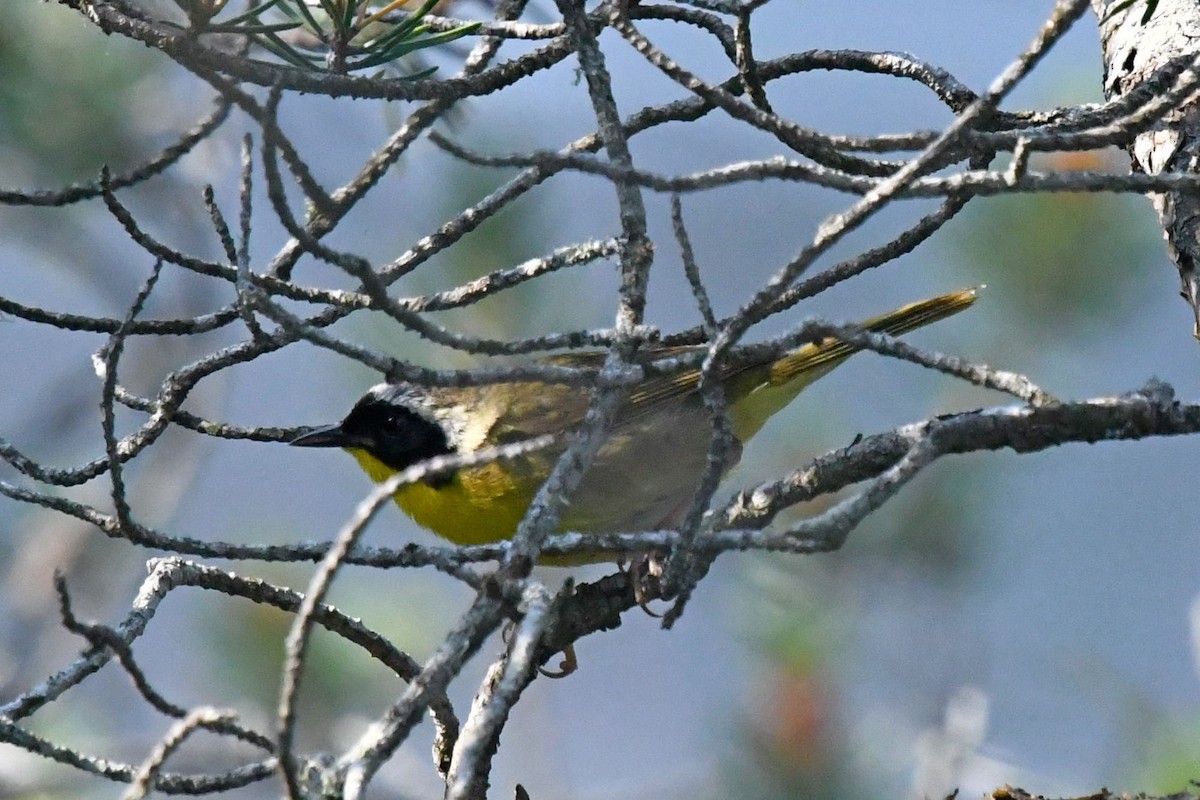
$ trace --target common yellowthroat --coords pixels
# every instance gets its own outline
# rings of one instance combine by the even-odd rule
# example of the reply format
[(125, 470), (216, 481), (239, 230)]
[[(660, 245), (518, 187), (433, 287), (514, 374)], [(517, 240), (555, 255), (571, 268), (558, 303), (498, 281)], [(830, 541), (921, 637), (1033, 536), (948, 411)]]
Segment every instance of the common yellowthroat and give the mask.
[[(458, 388), (386, 383), (371, 387), (340, 424), (308, 432), (289, 443), (296, 446), (345, 448), (376, 483), (426, 458), (448, 454), (469, 454), (481, 448), (570, 431), (582, 421), (589, 402), (589, 387), (522, 381)], [(700, 371), (695, 368), (648, 378), (630, 388), (606, 440), (570, 501), (561, 530), (602, 533), (660, 529), (676, 526), (687, 510), (706, 463), (712, 429), (711, 418), (698, 389)], [(513, 459), (459, 469), (456, 473), (403, 486), (393, 495), (397, 504), (419, 524), (458, 545), (472, 545), (510, 539), (543, 481), (568, 442)], [(859, 347), (831, 338), (798, 347), (779, 358), (731, 361), (720, 372), (735, 444), (727, 466), (739, 459), (742, 445), (804, 388), (851, 356)], [(864, 329), (896, 336), (960, 312), (976, 301), (973, 288), (917, 302), (861, 323)], [(546, 358), (547, 363), (599, 368), (606, 356), (604, 352), (578, 352)], [(641, 351), (645, 360), (683, 355), (703, 347), (658, 347)]]

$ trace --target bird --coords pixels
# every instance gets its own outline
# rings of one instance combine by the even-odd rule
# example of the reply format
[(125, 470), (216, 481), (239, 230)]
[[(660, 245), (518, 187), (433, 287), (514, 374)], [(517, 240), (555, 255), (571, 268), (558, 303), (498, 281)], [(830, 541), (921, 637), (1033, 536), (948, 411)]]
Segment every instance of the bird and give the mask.
[[(411, 466), (435, 456), (471, 453), (548, 434), (558, 435), (554, 446), (509, 459), (458, 468), (450, 474), (439, 473), (399, 487), (393, 495), (398, 506), (418, 524), (456, 545), (480, 545), (511, 539), (535, 495), (584, 418), (592, 392), (588, 386), (525, 380), (460, 387), (426, 386), (408, 382), (381, 383), (370, 388), (339, 424), (312, 429), (289, 442), (296, 447), (339, 447), (349, 452), (371, 479), (378, 483)], [(701, 369), (692, 367), (665, 374), (651, 374), (629, 388), (600, 448), (562, 516), (559, 530), (598, 534), (678, 528), (706, 468), (714, 422), (700, 389)], [(786, 406), (803, 390), (861, 348), (829, 336), (799, 346), (780, 356), (735, 350), (718, 368), (733, 440), (725, 461), (726, 472), (740, 459), (742, 448), (774, 414)], [(975, 303), (978, 289), (967, 289), (910, 304), (860, 323), (863, 330), (897, 336), (960, 312)], [(596, 369), (603, 364), (607, 351), (575, 351), (539, 359), (543, 363)], [(637, 358), (645, 362), (704, 352), (706, 345), (645, 347)], [(576, 556), (543, 556), (539, 563), (563, 566), (605, 560), (605, 553)]]

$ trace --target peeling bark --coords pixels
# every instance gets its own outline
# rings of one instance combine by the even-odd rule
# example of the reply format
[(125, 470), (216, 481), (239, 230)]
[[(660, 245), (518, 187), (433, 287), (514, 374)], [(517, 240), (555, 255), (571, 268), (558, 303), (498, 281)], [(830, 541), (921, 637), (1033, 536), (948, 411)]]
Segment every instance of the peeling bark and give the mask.
[[(1138, 2), (1106, 18), (1106, 7), (1117, 5), (1116, 0), (1093, 0), (1093, 7), (1100, 21), (1104, 66), (1104, 92), (1108, 99), (1120, 98), (1176, 59), (1200, 56), (1200, 4), (1194, 0), (1160, 0), (1146, 20), (1147, 1)], [(1151, 174), (1172, 172), (1193, 173), (1200, 171), (1200, 97), (1193, 91), (1147, 130), (1137, 136), (1128, 147), (1133, 170)], [(1169, 254), (1180, 274), (1182, 295), (1192, 308), (1195, 320), (1194, 334), (1200, 338), (1200, 195), (1178, 192), (1148, 194), (1163, 228)], [(1185, 72), (1182, 80), (1191, 79), (1190, 73)]]

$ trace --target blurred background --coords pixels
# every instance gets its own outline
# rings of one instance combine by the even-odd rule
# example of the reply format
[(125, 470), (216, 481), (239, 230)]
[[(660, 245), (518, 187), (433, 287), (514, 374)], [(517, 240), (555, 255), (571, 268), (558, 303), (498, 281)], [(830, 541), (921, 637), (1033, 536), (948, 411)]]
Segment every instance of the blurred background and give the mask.
[[(1200, 450), (1189, 439), (1070, 446), (1035, 455), (978, 454), (939, 461), (853, 534), (842, 552), (809, 558), (731, 554), (719, 560), (674, 631), (635, 611), (618, 630), (580, 642), (581, 669), (564, 681), (539, 680), (527, 691), (503, 738), (491, 785), (502, 798), (520, 781), (534, 798), (867, 797), (975, 796), (1005, 782), (1052, 795), (1111, 789), (1175, 792), (1200, 773), (1196, 643)], [(1148, 202), (1138, 197), (1062, 194), (978, 199), (931, 241), (903, 259), (855, 279), (755, 330), (770, 336), (813, 314), (850, 321), (946, 290), (988, 284), (974, 310), (912, 336), (921, 345), (1026, 374), (1055, 396), (1078, 399), (1130, 391), (1157, 375), (1190, 401), (1200, 395), (1200, 353)], [(29, 1), (5, 4), (0, 45), (0, 187), (51, 188), (143, 162), (208, 111), (208, 88), (155, 52), (97, 31), (65, 8)], [(172, 430), (128, 471), (136, 517), (180, 536), (253, 542), (328, 540), (369, 486), (344, 454), (217, 440)], [(83, 644), (57, 626), (50, 573), (65, 570), (81, 615), (114, 624), (130, 605), (152, 553), (117, 543), (63, 516), (0, 500), (0, 684), (6, 701), (68, 662)], [(978, 92), (1031, 41), (1052, 3), (863, 2), (825, 13), (810, 4), (774, 2), (753, 15), (758, 59), (814, 48), (905, 51), (945, 68)], [(935, 414), (1013, 402), (940, 375), (869, 354), (855, 358), (774, 419), (724, 485), (723, 494), (781, 474), (851, 439)], [(236, 708), (250, 724), (273, 718), (286, 615), (192, 590), (169, 598), (135, 652), (172, 700)], [(152, 265), (96, 200), (64, 209), (0, 208), (0, 294), (26, 305), (120, 318)], [(102, 455), (98, 382), (89, 358), (105, 339), (0, 317), (0, 435), (45, 464), (68, 467)], [(805, 244), (823, 218), (854, 198), (793, 183), (763, 182), (684, 196), (682, 209), (717, 312), (728, 314)], [(560, 174), (394, 287), (403, 296), (434, 291), (618, 229), (612, 187), (589, 176)], [(376, 375), (304, 343), (202, 382), (185, 408), (245, 426), (336, 422)], [(466, 167), (422, 141), (327, 241), (384, 264), (514, 173)], [(776, 111), (820, 131), (865, 135), (944, 127), (951, 115), (916, 84), (862, 75), (811, 72), (768, 86)], [(445, 134), (489, 154), (559, 147), (594, 128), (585, 90), (569, 61), (513, 89), (463, 104)], [(121, 195), (150, 233), (188, 254), (219, 257), (199, 189), (209, 182), (232, 220), (244, 117), (235, 119), (166, 175)], [(423, 660), (471, 599), (464, 587), (434, 572), (353, 570), (339, 577), (331, 600)], [(555, 275), (438, 320), (475, 335), (512, 336), (611, 324), (616, 306), (616, 269), (603, 262)], [(30, 721), (35, 731), (110, 759), (138, 763), (170, 725), (152, 714), (112, 666)], [(344, 748), (402, 687), (334, 637), (319, 635), (300, 714), (301, 746), (317, 751)], [(342, 184), (397, 125), (408, 107), (286, 96), (282, 123), (327, 188)], [(639, 166), (662, 173), (686, 172), (781, 152), (771, 141), (713, 114), (694, 124), (664, 126), (633, 141)], [(1093, 18), (1087, 16), (1004, 105), (1009, 111), (1100, 101), (1100, 55)], [(670, 230), (667, 196), (646, 193), (657, 252), (647, 321), (671, 332), (698, 322)], [(237, 339), (233, 328), (195, 338), (130, 342), (120, 378), (135, 390), (153, 394), (165, 373)], [(113, 788), (0, 745), (0, 796), (110, 796)], [(678, 98), (679, 90), (608, 33), (603, 40), (623, 113)], [(335, 333), (435, 367), (480, 363), (422, 343), (387, 322), (356, 315), (335, 326)], [(232, 301), (232, 289), (168, 268), (145, 316), (191, 316)], [(380, 782), (376, 796), (439, 798), (424, 725)], [(703, 78), (725, 78), (727, 66), (712, 42), (676, 25), (644, 23), (644, 32)], [(882, 243), (935, 205), (909, 200), (887, 208), (821, 263)], [(372, 543), (436, 542), (390, 507), (368, 532)], [(252, 254), (259, 269), (286, 239), (260, 196)], [(1041, 168), (1125, 170), (1124, 154), (1104, 151), (1034, 162)], [(222, 567), (302, 588), (311, 568), (221, 563)], [(246, 756), (212, 742), (212, 752), (172, 759), (174, 770), (210, 770)], [(294, 279), (308, 285), (346, 285), (345, 279), (306, 259)], [(451, 695), (464, 712), (495, 640)], [(107, 508), (106, 479), (66, 494)], [(463, 48), (423, 56), (453, 75)], [(553, 4), (542, 0), (531, 19), (553, 20)], [(118, 434), (142, 421), (130, 411), (119, 416)], [(275, 796), (272, 784), (237, 796)], [(0, 479), (27, 482), (3, 464)]]

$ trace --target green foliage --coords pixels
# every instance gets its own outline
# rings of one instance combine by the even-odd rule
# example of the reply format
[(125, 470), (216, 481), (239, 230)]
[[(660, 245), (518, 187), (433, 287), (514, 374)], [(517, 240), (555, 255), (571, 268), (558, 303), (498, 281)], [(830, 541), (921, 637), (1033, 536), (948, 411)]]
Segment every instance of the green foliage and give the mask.
[(1194, 787), (1200, 776), (1200, 768), (1196, 759), (1197, 747), (1200, 742), (1200, 725), (1194, 720), (1181, 726), (1164, 726), (1159, 732), (1151, 736), (1147, 748), (1149, 757), (1138, 775), (1136, 786), (1147, 788), (1154, 793), (1168, 793), (1189, 786)]
[[(187, 15), (192, 28), (201, 33), (239, 34), (292, 66), (308, 70), (347, 73), (389, 65), (414, 52), (453, 41), (478, 29), (480, 22), (471, 23), (446, 31), (430, 33), (431, 27), (421, 21), (437, 6), (438, 0), (427, 0), (413, 12), (403, 11), (409, 0), (394, 0), (377, 11), (370, 11), (368, 0), (319, 0), (319, 9), (310, 8), (306, 0), (272, 0), (230, 19), (213, 22), (228, 0), (174, 0)], [(404, 77), (415, 79), (431, 75), (437, 68), (428, 68)]]
[[(1106, 10), (1102, 21), (1106, 22), (1117, 14), (1130, 8), (1142, 0), (1120, 0)], [(1146, 25), (1156, 10), (1158, 5), (1158, 0), (1145, 0), (1146, 7), (1143, 13), (1139, 24)]]
[(108, 162), (118, 169), (127, 154), (136, 149), (146, 132), (130, 124), (140, 91), (144, 95), (161, 61), (144, 48), (115, 55), (112, 41), (67, 8), (27, 3), (5, 4), (4, 22), (0, 26), (0, 121), (0, 161), (5, 163), (4, 174), (17, 176), (19, 182), (48, 182), (94, 176), (98, 164)]
[(1111, 320), (1142, 306), (1148, 285), (1141, 265), (1161, 248), (1148, 203), (1138, 197), (1075, 193), (990, 198), (976, 203), (962, 217), (963, 227), (956, 228), (955, 258), (973, 262), (979, 274), (998, 276), (987, 281), (1000, 289), (1007, 284), (1020, 288), (1011, 293), (1022, 319), (1010, 327), (1011, 334), (1037, 341), (1088, 333), (1097, 320)]

